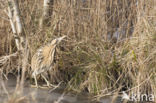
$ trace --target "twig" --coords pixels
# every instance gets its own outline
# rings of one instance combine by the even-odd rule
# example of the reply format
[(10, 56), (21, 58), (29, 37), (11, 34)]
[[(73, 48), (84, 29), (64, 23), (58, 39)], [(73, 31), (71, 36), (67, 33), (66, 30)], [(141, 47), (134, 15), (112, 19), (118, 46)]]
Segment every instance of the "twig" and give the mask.
[(9, 21), (9, 19), (5, 17), (0, 16), (0, 18), (5, 19), (3, 20)]
[(4, 56), (0, 57), (0, 65), (2, 65), (6, 63), (10, 58), (10, 57), (17, 56), (18, 53), (17, 52), (6, 56)]

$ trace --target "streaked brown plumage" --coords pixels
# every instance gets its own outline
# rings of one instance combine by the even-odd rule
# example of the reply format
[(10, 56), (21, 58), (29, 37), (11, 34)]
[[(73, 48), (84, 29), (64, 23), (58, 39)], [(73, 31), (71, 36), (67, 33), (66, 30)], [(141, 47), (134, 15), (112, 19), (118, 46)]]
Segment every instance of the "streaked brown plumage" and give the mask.
[(36, 87), (38, 87), (37, 79), (36, 76), (40, 74), (41, 74), (42, 78), (43, 77), (47, 84), (47, 86), (50, 86), (50, 84), (48, 80), (42, 75), (42, 73), (47, 71), (52, 68), (54, 59), (55, 52), (56, 50), (56, 46), (67, 36), (62, 36), (64, 37), (57, 38), (53, 40), (52, 41), (51, 43), (43, 47), (42, 47), (39, 49), (37, 51), (32, 58), (31, 62), (32, 74), (32, 75), (35, 80)]

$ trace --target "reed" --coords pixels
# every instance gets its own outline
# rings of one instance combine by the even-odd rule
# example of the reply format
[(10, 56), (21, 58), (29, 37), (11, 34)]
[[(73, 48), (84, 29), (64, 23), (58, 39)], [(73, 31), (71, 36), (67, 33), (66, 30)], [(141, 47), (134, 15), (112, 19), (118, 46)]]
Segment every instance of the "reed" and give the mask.
[[(53, 8), (53, 14), (50, 20), (50, 26), (46, 26), (41, 29), (39, 27), (40, 20), (42, 9), (42, 1), (31, 0), (27, 1), (20, 1), (20, 8), (24, 26), (24, 30), (28, 38), (29, 44), (30, 53), (28, 61), (26, 64), (29, 65), (32, 56), (38, 48), (42, 45), (47, 43), (56, 37), (66, 35), (67, 37), (66, 41), (62, 43), (57, 50), (57, 60), (53, 70), (48, 71), (49, 80), (53, 83), (58, 83), (64, 80), (67, 85), (67, 88), (79, 92), (83, 91), (87, 91), (94, 94), (98, 97), (101, 97), (108, 93), (113, 94), (125, 90), (129, 92), (154, 94), (156, 95), (156, 48), (156, 29), (155, 31), (156, 26), (155, 21), (156, 23), (155, 0), (88, 0), (84, 1), (78, 0), (58, 0), (54, 1)], [(10, 26), (8, 21), (4, 19), (0, 18), (0, 33), (3, 38), (0, 40), (1, 55), (8, 55), (14, 53), (17, 49), (13, 40), (12, 32), (11, 34), (10, 30)], [(14, 73), (17, 72), (17, 65), (10, 58), (9, 62), (11, 67), (7, 70), (3, 69), (4, 73), (14, 71)], [(27, 66), (26, 72), (26, 77), (29, 78), (29, 72), (31, 68)], [(7, 16), (2, 12), (0, 12), (2, 15)]]

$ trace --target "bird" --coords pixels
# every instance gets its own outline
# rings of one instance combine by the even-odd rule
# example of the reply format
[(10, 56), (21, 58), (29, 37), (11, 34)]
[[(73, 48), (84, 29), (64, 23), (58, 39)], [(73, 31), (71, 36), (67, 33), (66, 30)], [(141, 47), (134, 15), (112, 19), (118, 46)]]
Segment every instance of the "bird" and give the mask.
[(48, 87), (53, 86), (53, 85), (49, 83), (49, 82), (46, 78), (42, 73), (46, 72), (52, 68), (54, 63), (54, 58), (56, 50), (56, 46), (67, 36), (64, 36), (57, 38), (53, 40), (48, 44), (39, 48), (35, 54), (33, 56), (31, 60), (31, 69), (32, 73), (31, 71), (32, 75), (30, 75), (34, 78), (35, 82), (35, 87), (39, 88), (38, 87), (37, 78), (38, 75), (41, 75), (47, 84)]

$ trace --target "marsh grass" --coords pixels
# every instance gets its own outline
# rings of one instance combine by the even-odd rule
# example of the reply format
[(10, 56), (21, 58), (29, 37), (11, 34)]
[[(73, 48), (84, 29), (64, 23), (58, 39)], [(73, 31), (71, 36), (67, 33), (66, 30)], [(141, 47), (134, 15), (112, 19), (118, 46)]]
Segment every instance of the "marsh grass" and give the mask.
[[(145, 0), (147, 1), (139, 0), (86, 0), (84, 4), (78, 0), (77, 1), (63, 0), (59, 0), (55, 1), (54, 6), (54, 12), (51, 21), (51, 25), (47, 27), (39, 28), (39, 22), (41, 14), (41, 9), (42, 1), (31, 0), (29, 1), (25, 1), (20, 3), (21, 15), (23, 20), (25, 31), (28, 37), (30, 53), (27, 64), (29, 65), (32, 55), (36, 52), (37, 48), (47, 43), (54, 38), (59, 36), (66, 35), (68, 36), (66, 40), (60, 44), (57, 50), (57, 62), (53, 70), (48, 72), (49, 76), (49, 80), (54, 83), (58, 83), (61, 81), (65, 81), (67, 88), (79, 92), (83, 91), (87, 91), (96, 95), (101, 96), (110, 93), (109, 95), (114, 94), (119, 91), (126, 90), (129, 92), (154, 94), (156, 95), (156, 49), (156, 25), (155, 0)], [(9, 41), (13, 39), (11, 31), (9, 32), (10, 27), (9, 22), (2, 19), (1, 22), (1, 30), (3, 30), (0, 35), (5, 35), (1, 42), (2, 54), (7, 54), (11, 53), (16, 50), (14, 43)], [(14, 66), (13, 71), (18, 70)], [(30, 71), (30, 68), (26, 68), (26, 71)], [(12, 61), (10, 65), (15, 65)], [(118, 33), (119, 37), (117, 35)]]

